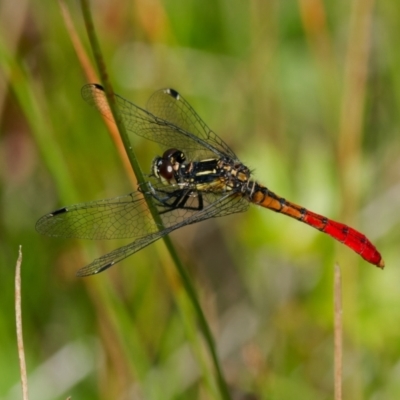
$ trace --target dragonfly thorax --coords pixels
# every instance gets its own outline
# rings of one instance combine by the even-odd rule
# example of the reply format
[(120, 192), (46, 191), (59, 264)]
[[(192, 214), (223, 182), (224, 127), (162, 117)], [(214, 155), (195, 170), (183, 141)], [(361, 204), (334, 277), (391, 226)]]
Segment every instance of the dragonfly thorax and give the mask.
[(183, 152), (175, 148), (171, 148), (164, 152), (162, 156), (154, 159), (152, 166), (153, 175), (165, 185), (176, 185), (182, 187), (190, 188), (194, 190), (206, 192), (221, 192), (232, 191), (245, 192), (249, 183), (250, 173), (249, 169), (242, 164), (228, 158), (213, 158), (196, 161), (189, 161)]

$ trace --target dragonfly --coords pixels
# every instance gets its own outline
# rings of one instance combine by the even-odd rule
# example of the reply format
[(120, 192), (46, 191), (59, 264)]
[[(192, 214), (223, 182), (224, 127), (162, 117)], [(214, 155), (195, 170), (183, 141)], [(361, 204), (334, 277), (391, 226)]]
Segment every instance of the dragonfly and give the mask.
[[(134, 238), (132, 242), (98, 258), (77, 272), (77, 276), (88, 276), (102, 272), (157, 240), (177, 229), (209, 219), (246, 211), (252, 203), (298, 220), (329, 235), (357, 253), (368, 262), (383, 269), (385, 265), (380, 253), (365, 235), (346, 225), (332, 220), (282, 198), (252, 178), (250, 169), (243, 164), (227, 144), (205, 124), (189, 103), (175, 89), (163, 89), (155, 92), (150, 98), (146, 110), (114, 93), (115, 100), (126, 128), (130, 132), (160, 144), (163, 154), (154, 158), (150, 172), (144, 184), (140, 185), (137, 191), (118, 197), (78, 204), (60, 208), (40, 218), (35, 226), (39, 233), (54, 237), (89, 239), (111, 239)], [(113, 119), (103, 87), (99, 84), (87, 84), (82, 89), (82, 98), (109, 119)], [(151, 201), (163, 224), (156, 223), (149, 212), (146, 201)]]

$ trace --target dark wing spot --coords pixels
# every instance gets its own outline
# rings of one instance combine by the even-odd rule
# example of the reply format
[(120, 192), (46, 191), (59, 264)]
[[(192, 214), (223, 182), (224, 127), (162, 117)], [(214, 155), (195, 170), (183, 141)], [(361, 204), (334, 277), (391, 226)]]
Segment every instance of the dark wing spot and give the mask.
[(179, 100), (180, 95), (179, 94), (177, 91), (171, 88), (170, 88), (166, 90), (166, 94), (167, 93), (171, 96), (178, 100)]
[(104, 87), (101, 85), (97, 83), (92, 84), (94, 87), (100, 90), (104, 91)]
[(64, 208), (59, 209), (55, 211), (50, 214), (52, 216), (54, 216), (68, 212), (68, 208), (64, 207)]

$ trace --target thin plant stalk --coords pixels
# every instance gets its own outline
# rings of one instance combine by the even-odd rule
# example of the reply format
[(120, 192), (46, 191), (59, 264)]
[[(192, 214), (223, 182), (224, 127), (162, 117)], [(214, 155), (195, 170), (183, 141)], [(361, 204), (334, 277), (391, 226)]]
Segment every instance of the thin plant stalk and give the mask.
[[(81, 5), (85, 23), (89, 39), (100, 76), (114, 119), (118, 127), (119, 132), (130, 162), (138, 181), (138, 185), (144, 184), (145, 180), (137, 159), (134, 153), (124, 125), (114, 99), (114, 93), (107, 74), (104, 59), (102, 55), (95, 31), (88, 0), (81, 0)], [(196, 292), (182, 263), (169, 237), (164, 235), (164, 242), (178, 271), (187, 294), (192, 303), (194, 310), (197, 315), (200, 328), (202, 331), (212, 359), (217, 377), (217, 381), (221, 396), (226, 400), (230, 400), (230, 395), (218, 359), (215, 343), (212, 334), (198, 300)], [(157, 225), (162, 231), (163, 227), (161, 218), (152, 202), (146, 198), (147, 205)]]
[(21, 302), (21, 275), (22, 253), (22, 247), (20, 244), (19, 249), (19, 253), (16, 265), (15, 276), (15, 302), (16, 324), (16, 329), (20, 372), (23, 400), (29, 400), (28, 389), (28, 385), (25, 355), (23, 337), (22, 319)]

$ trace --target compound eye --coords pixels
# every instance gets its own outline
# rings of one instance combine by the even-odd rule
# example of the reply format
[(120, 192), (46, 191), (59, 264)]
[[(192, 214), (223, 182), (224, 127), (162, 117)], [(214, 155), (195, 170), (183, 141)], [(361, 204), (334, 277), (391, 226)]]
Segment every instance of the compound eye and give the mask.
[(177, 162), (178, 163), (183, 163), (185, 160), (185, 156), (183, 152), (175, 148), (171, 148), (171, 149), (166, 150), (163, 155), (163, 158), (171, 161), (171, 163)]
[(168, 181), (172, 180), (174, 177), (174, 171), (172, 165), (169, 161), (161, 158), (157, 165), (157, 168), (159, 176)]

